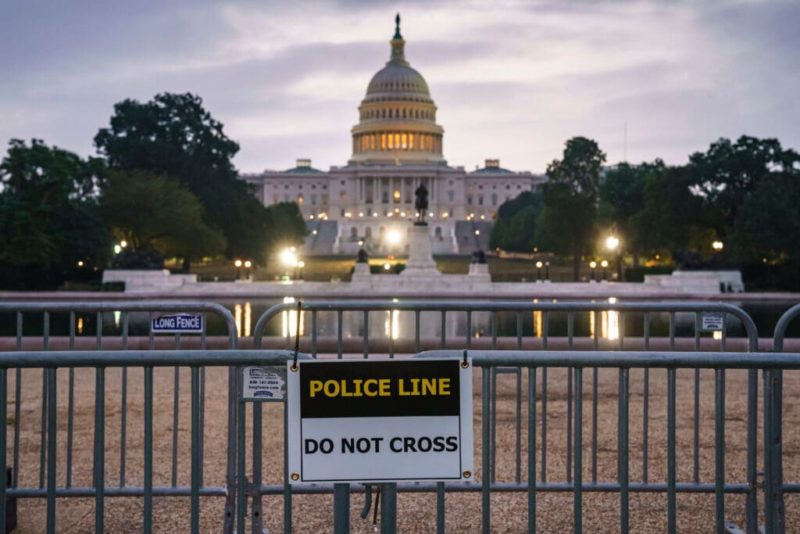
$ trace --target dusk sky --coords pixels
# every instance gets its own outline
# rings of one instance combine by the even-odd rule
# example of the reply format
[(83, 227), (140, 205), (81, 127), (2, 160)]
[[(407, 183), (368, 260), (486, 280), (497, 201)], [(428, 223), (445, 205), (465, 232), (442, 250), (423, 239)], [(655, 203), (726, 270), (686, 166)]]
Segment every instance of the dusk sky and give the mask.
[(10, 138), (35, 138), (84, 155), (95, 154), (91, 138), (108, 123), (114, 104), (128, 97), (144, 101), (163, 91), (196, 93), (242, 149), (234, 162), (242, 172), (290, 168), (297, 157), (310, 157), (317, 168), (346, 164), (351, 152), (350, 129), (357, 121), (357, 107), (373, 74), (388, 60), (395, 13), (400, 11), (408, 61), (427, 79), (445, 132), (443, 153), (450, 164), (472, 169), (486, 158), (499, 158), (505, 168), (543, 172), (548, 162), (560, 156), (565, 140), (578, 134), (596, 139), (612, 164), (624, 158), (624, 131), (627, 123), (627, 160), (634, 162), (660, 157), (675, 165), (720, 137), (776, 137), (787, 147), (800, 148), (800, 7), (799, 1), (621, 2), (508, 1), (476, 2), (271, 2), (153, 1), (30, 1), (3, 1), (0, 7), (0, 142), (5, 147)]

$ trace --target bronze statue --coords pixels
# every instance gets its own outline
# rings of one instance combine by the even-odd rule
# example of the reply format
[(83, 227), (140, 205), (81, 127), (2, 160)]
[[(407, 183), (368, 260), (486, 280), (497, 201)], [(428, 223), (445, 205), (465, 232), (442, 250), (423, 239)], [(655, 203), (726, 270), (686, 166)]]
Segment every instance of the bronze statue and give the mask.
[(357, 255), (357, 263), (368, 263), (368, 254), (365, 249), (362, 248), (358, 250)]
[(421, 184), (415, 191), (416, 200), (415, 201), (415, 208), (417, 212), (417, 220), (415, 224), (420, 225), (425, 225), (425, 216), (428, 209), (428, 191), (424, 184)]

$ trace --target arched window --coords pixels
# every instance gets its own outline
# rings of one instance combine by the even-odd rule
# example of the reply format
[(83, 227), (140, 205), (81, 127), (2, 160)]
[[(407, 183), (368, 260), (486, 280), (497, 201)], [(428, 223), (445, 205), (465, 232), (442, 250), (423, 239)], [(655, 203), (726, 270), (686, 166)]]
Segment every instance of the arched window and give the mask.
[(358, 231), (356, 227), (352, 227), (350, 232), (350, 236), (352, 240), (357, 240), (358, 235)]
[(491, 196), (491, 203), (492, 205), (496, 205), (497, 203), (497, 194), (493, 193)]
[(372, 234), (371, 227), (367, 227), (365, 230), (365, 238), (367, 238), (368, 239), (372, 237)]
[(435, 237), (439, 240), (441, 241), (442, 239), (442, 228), (437, 226), (435, 229)]

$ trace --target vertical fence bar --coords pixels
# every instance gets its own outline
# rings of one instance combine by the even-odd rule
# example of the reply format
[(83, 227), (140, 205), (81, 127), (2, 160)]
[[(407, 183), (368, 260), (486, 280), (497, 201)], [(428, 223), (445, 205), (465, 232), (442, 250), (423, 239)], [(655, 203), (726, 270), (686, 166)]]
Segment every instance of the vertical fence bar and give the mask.
[(527, 477), (528, 485), (528, 530), (529, 534), (535, 534), (536, 530), (536, 472), (535, 468), (536, 462), (536, 368), (528, 367), (528, 473)]
[(667, 494), (668, 508), (667, 512), (668, 526), (668, 532), (671, 534), (676, 533), (676, 438), (675, 434), (676, 430), (676, 370), (670, 367), (667, 371), (667, 484)]
[(241, 369), (238, 367), (235, 373), (236, 379), (236, 386), (235, 391), (237, 411), (237, 433), (235, 442), (237, 449), (237, 472), (236, 476), (237, 486), (236, 515), (236, 533), (245, 533), (245, 524), (247, 504), (246, 450), (246, 404), (241, 400), (242, 388), (242, 376)]
[(174, 371), (173, 398), (173, 412), (172, 445), (172, 462), (171, 483), (172, 487), (177, 487), (178, 463), (178, 441), (179, 411), (180, 367), (175, 366)]
[[(363, 358), (367, 359), (369, 355), (369, 311), (365, 310), (363, 312), (363, 317), (364, 331), (362, 347)], [(391, 331), (390, 336), (391, 338)]]
[[(47, 373), (48, 394), (47, 398), (48, 408), (48, 433), (47, 456), (47, 498), (46, 527), (48, 534), (55, 534), (56, 530), (56, 490), (57, 430), (56, 422), (57, 412), (57, 386), (56, 382), (57, 378), (57, 368), (48, 368), (42, 371)], [(0, 432), (6, 432), (4, 427)], [(0, 476), (5, 477), (5, 471)]]
[(104, 453), (105, 443), (105, 368), (97, 366), (96, 371), (95, 398), (95, 445), (94, 456), (95, 510), (95, 532), (100, 533), (104, 532), (104, 502), (105, 484), (104, 480), (105, 474), (104, 467), (105, 457)]
[[(592, 368), (592, 442), (591, 465), (591, 475), (593, 484), (597, 482), (598, 444), (598, 395), (599, 371), (597, 367)], [(598, 350), (599, 345), (600, 327), (600, 311), (596, 310), (593, 315), (594, 325), (594, 350)]]
[(199, 446), (201, 430), (200, 423), (200, 397), (199, 368), (196, 366), (191, 366), (191, 470), (190, 525), (192, 533), (200, 533), (200, 476), (202, 469)]
[(498, 375), (496, 366), (489, 368), (491, 375), (490, 391), (486, 392), (482, 392), (482, 395), (488, 395), (490, 398), (490, 410), (488, 416), (490, 422), (491, 432), (491, 439), (488, 445), (491, 455), (490, 469), (491, 475), (491, 482), (496, 482), (496, 446), (497, 404), (497, 377)]
[(440, 348), (444, 349), (446, 346), (446, 311), (441, 309), (441, 320), (440, 343)]
[[(643, 430), (642, 441), (642, 482), (648, 483), (649, 435), (649, 385), (650, 381), (649, 368), (645, 367), (643, 371), (643, 407), (642, 426)], [(649, 352), (650, 346), (650, 316), (649, 312), (645, 312), (644, 317), (643, 335), (644, 339), (644, 350)]]
[(620, 488), (620, 532), (624, 534), (629, 531), (629, 381), (630, 370), (626, 368), (622, 368), (619, 372), (618, 426), (619, 430), (618, 457), (618, 476)]
[(582, 432), (583, 428), (582, 413), (583, 368), (575, 368), (575, 420), (574, 443), (574, 466), (573, 487), (574, 491), (573, 502), (573, 529), (576, 534), (582, 533), (582, 486), (583, 482), (582, 463)]
[(337, 358), (342, 360), (343, 354), (343, 311), (338, 309), (337, 314)]
[[(126, 483), (126, 442), (127, 420), (127, 393), (128, 371), (127, 367), (123, 366), (121, 370), (121, 414), (120, 437), (120, 456), (119, 483), (120, 487), (124, 487)], [(122, 312), (123, 316), (122, 321), (122, 340), (123, 350), (127, 350), (128, 340), (128, 329), (127, 312)]]
[[(7, 479), (6, 473), (7, 469), (7, 459), (6, 455), (7, 449), (7, 432), (5, 427), (0, 433), (0, 529), (0, 533), (6, 533), (6, 511)], [(0, 420), (7, 421), (7, 368), (0, 368)]]
[(515, 441), (516, 448), (515, 481), (520, 484), (521, 480), (521, 433), (522, 401), (521, 397), (522, 393), (522, 380), (521, 369), (517, 368), (515, 371), (516, 379), (516, 423), (515, 433), (516, 443)]
[[(22, 372), (20, 368), (15, 369), (15, 402), (14, 413), (15, 417), (14, 426), (14, 445), (13, 468), (13, 474), (12, 487), (18, 487), (19, 468), (20, 428), (21, 404), (22, 378)], [(16, 350), (22, 350), (23, 324), (23, 316), (21, 312), (16, 312)]]
[[(47, 372), (42, 368), (41, 412), (40, 429), (40, 448), (39, 481), (39, 488), (44, 488), (45, 484), (46, 443), (47, 402)], [(46, 310), (43, 314), (43, 350), (49, 350), (50, 322), (50, 313)]]
[(395, 534), (397, 525), (397, 489), (396, 484), (381, 484), (381, 500), (380, 504), (381, 510), (381, 534)]
[(445, 534), (445, 497), (446, 499), (445, 484), (442, 482), (438, 482), (436, 486), (437, 517), (437, 525), (436, 530), (437, 534)]
[(317, 329), (318, 313), (316, 310), (312, 310), (311, 315), (311, 347), (312, 357), (315, 358), (317, 357), (318, 348), (317, 335)]
[[(700, 480), (699, 472), (700, 426), (700, 368), (694, 368), (694, 387), (693, 438), (693, 480), (697, 485)], [(701, 324), (700, 313), (695, 312), (694, 317), (694, 327), (695, 351), (700, 352), (700, 334)]]
[(262, 478), (262, 447), (263, 421), (262, 406), (260, 402), (254, 402), (251, 409), (252, 413), (252, 478), (251, 482), (252, 492), (251, 515), (251, 532), (254, 534), (262, 534), (261, 529), (261, 495), (260, 490)]
[(415, 352), (420, 352), (421, 348), (420, 341), (420, 313), (419, 309), (414, 311), (415, 337)]
[[(67, 418), (67, 439), (66, 462), (66, 487), (70, 488), (72, 484), (73, 458), (73, 442), (74, 420), (74, 387), (75, 375), (74, 368), (68, 368), (68, 395)], [(74, 350), (75, 342), (76, 319), (75, 312), (71, 311), (69, 314), (69, 351)]]
[[(570, 367), (566, 368), (567, 376), (567, 397), (566, 401), (567, 405), (566, 438), (566, 481), (571, 483), (572, 477), (572, 439), (573, 417), (573, 406), (574, 398), (573, 386), (574, 370)], [(568, 350), (573, 350), (574, 346), (574, 312), (569, 312), (567, 316), (567, 326)]]
[(338, 483), (334, 485), (334, 534), (348, 534), (350, 530), (350, 520), (349, 516), (350, 508), (350, 489), (348, 484)]
[(148, 534), (152, 532), (152, 515), (153, 509), (152, 505), (153, 489), (153, 367), (144, 367), (144, 470), (143, 477), (144, 481), (143, 510), (143, 517), (144, 533)]
[(716, 521), (716, 534), (725, 534), (725, 438), (724, 434), (725, 428), (725, 371), (722, 369), (715, 369), (715, 483), (716, 511), (715, 517)]
[(482, 374), (482, 445), (481, 449), (482, 453), (482, 477), (481, 482), (482, 504), (482, 533), (489, 534), (491, 529), (490, 520), (491, 513), (490, 508), (490, 482), (491, 478), (490, 467), (490, 453), (489, 449), (490, 435), (490, 426), (487, 417), (490, 411), (489, 400), (489, 396), (484, 393), (489, 390), (490, 382), (491, 368), (484, 367)]

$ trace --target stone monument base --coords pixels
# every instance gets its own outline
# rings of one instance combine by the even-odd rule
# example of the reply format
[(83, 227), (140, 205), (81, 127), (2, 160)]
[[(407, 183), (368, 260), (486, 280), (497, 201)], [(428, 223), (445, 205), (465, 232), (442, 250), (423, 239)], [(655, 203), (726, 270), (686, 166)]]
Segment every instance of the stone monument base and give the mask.
[(436, 269), (436, 265), (432, 253), (432, 247), (427, 224), (415, 224), (410, 229), (408, 233), (409, 255), (405, 268), (400, 274), (401, 277), (422, 277), (441, 276), (441, 273)]

